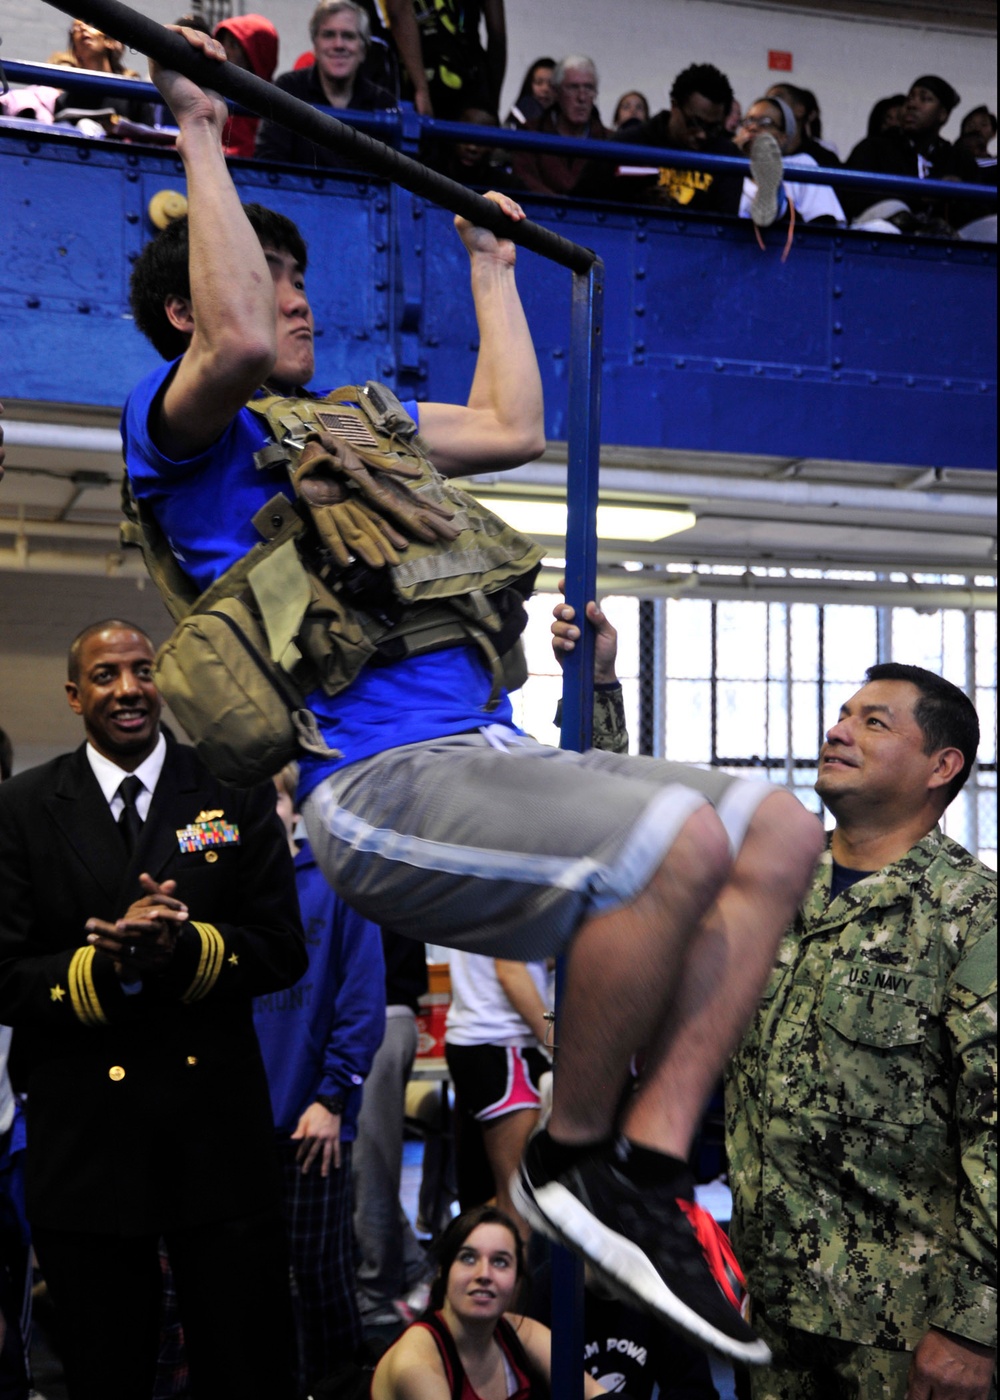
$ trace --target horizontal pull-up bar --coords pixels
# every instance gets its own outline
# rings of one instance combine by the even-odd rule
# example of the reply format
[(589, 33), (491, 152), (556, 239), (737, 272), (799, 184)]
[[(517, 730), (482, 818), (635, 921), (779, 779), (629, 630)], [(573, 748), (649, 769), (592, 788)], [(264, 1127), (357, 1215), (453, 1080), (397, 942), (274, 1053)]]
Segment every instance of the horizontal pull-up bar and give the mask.
[(116, 0), (47, 0), (72, 18), (79, 18), (169, 68), (255, 113), (352, 159), (372, 173), (391, 180), (416, 195), (427, 198), (458, 215), (578, 273), (585, 274), (598, 259), (596, 254), (531, 221), (512, 223), (493, 202), (290, 95), (229, 62), (215, 63), (193, 49), (184, 38)]

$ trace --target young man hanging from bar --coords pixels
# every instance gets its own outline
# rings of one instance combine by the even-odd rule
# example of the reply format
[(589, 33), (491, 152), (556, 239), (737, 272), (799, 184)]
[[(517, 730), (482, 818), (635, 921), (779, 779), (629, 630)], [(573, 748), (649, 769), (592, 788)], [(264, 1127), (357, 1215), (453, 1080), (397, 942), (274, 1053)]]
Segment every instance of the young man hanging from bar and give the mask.
[[(257, 652), (274, 690), (295, 713), (290, 741), (300, 764), (300, 799), (313, 850), (336, 892), (379, 925), (480, 953), (531, 960), (565, 951), (568, 961), (553, 1112), (548, 1129), (532, 1139), (515, 1183), (519, 1207), (533, 1225), (583, 1254), (617, 1292), (709, 1346), (753, 1364), (769, 1354), (739, 1314), (738, 1268), (694, 1198), (686, 1160), (704, 1104), (756, 1003), (781, 933), (800, 902), (821, 847), (821, 827), (786, 790), (657, 760), (597, 752), (580, 755), (539, 745), (516, 728), (503, 676), (542, 552), (454, 487), (451, 478), (515, 467), (544, 450), (542, 389), (532, 341), (515, 283), (515, 245), (459, 218), (455, 227), (468, 252), (480, 347), (467, 403), (400, 403), (381, 385), (352, 386), (331, 395), (306, 391), (314, 372), (313, 317), (306, 291), (306, 249), (296, 227), (278, 214), (240, 203), (220, 148), (225, 102), (155, 63), (152, 76), (176, 117), (190, 211), (145, 248), (132, 279), (135, 320), (166, 360), (132, 392), (122, 418), (128, 476), (151, 559), (174, 561), (173, 584), (158, 576), (179, 617), (199, 594), (198, 605), (160, 656), (159, 681), (207, 757), (244, 775), (278, 760), (242, 742), (240, 707), (212, 691), (227, 637)], [(620, 1106), (631, 1055), (648, 1047), (641, 1089)], [(212, 60), (223, 56), (210, 37), (183, 31)], [(525, 216), (511, 199), (490, 195), (512, 221)], [(181, 703), (201, 697), (209, 715), (186, 717)]]

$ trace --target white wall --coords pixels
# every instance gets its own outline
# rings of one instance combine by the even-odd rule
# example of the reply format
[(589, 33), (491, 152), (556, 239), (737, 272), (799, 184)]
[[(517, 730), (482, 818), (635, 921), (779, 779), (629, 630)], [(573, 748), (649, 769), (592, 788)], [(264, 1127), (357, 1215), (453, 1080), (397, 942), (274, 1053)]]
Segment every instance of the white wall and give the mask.
[[(767, 72), (768, 49), (791, 51), (795, 62), (789, 80), (816, 91), (824, 115), (824, 134), (846, 153), (865, 131), (869, 109), (879, 97), (908, 88), (913, 79), (926, 71), (942, 74), (960, 91), (962, 102), (945, 134), (955, 136), (961, 114), (983, 102), (996, 109), (996, 49), (992, 38), (893, 22), (868, 22), (832, 15), (711, 0), (506, 0), (509, 44), (508, 75), (503, 98), (506, 111), (529, 64), (540, 54), (589, 53), (597, 62), (601, 79), (601, 111), (609, 120), (618, 96), (629, 87), (645, 91), (655, 109), (664, 104), (674, 75), (690, 63), (712, 61), (726, 72), (744, 106), (783, 75)], [(64, 43), (68, 22), (63, 14), (38, 0), (5, 0), (2, 57), (41, 61)], [(236, 0), (236, 9), (258, 8), (275, 22), (282, 37), (279, 69), (283, 71), (308, 44), (309, 0)], [(186, 8), (184, 0), (147, 0), (136, 8), (166, 23)], [(131, 66), (145, 71), (141, 59), (134, 58)]]
[[(838, 16), (728, 3), (724, 0), (586, 0), (507, 0), (509, 47), (507, 97), (516, 93), (525, 69), (539, 54), (589, 53), (599, 66), (601, 115), (610, 122), (618, 96), (632, 87), (645, 92), (654, 110), (666, 105), (674, 76), (693, 62), (712, 62), (725, 72), (744, 107), (782, 77), (816, 92), (824, 118), (824, 138), (836, 142), (844, 156), (865, 133), (869, 111), (876, 100), (895, 91), (906, 91), (915, 77), (931, 71), (947, 78), (961, 94), (962, 103), (945, 134), (955, 136), (962, 112), (985, 101), (996, 109), (996, 48), (988, 38), (897, 24), (863, 22)], [(793, 53), (793, 71), (786, 75), (767, 71), (767, 53), (772, 49)]]

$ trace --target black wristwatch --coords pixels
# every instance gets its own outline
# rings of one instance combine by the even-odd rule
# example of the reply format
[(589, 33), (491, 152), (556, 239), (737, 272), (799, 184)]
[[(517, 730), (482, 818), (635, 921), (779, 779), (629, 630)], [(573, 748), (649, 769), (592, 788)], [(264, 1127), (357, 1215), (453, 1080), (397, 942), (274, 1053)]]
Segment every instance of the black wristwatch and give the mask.
[(338, 1117), (343, 1115), (344, 1107), (344, 1097), (340, 1094), (333, 1094), (331, 1095), (316, 1095), (314, 1101), (318, 1103), (322, 1106), (330, 1113)]

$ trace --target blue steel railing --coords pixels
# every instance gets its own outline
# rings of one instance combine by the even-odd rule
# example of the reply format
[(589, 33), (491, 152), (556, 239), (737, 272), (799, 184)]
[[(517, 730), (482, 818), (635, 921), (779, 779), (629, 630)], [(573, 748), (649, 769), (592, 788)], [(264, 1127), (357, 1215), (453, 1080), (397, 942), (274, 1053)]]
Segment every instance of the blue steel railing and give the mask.
[[(314, 111), (341, 119), (352, 128), (378, 135), (380, 140), (396, 150), (410, 143), (409, 133), (415, 126), (421, 135), (513, 151), (524, 150), (625, 164), (652, 166), (667, 164), (674, 168), (749, 175), (749, 159), (615, 141), (591, 140), (447, 121), (418, 115), (413, 110), (377, 112), (346, 111), (319, 106)], [(988, 209), (997, 205), (996, 187), (862, 171), (843, 167), (794, 167), (796, 183), (830, 185), (846, 190), (870, 190), (903, 198), (908, 195), (970, 200)], [(96, 91), (162, 105), (162, 99), (154, 86), (147, 82), (29, 62), (4, 61), (3, 66), (10, 80), (60, 87), (68, 91)], [(232, 101), (233, 110), (252, 114), (251, 109)]]

